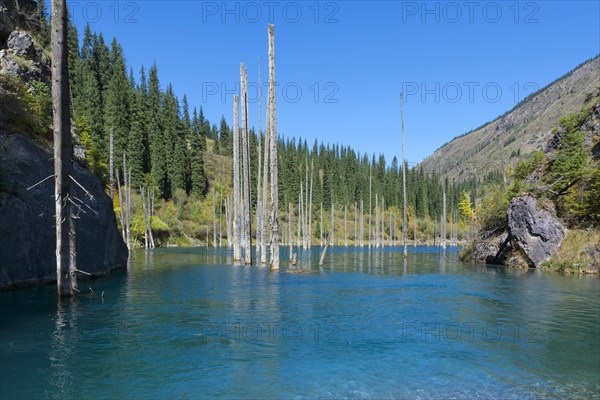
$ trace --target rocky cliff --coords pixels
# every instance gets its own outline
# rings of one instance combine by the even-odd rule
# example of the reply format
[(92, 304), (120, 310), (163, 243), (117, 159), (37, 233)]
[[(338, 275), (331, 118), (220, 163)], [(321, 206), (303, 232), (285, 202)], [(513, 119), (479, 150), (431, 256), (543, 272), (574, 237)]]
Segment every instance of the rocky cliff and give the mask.
[[(56, 279), (54, 211), (54, 182), (52, 178), (32, 188), (27, 189), (53, 174), (52, 154), (44, 151), (27, 138), (17, 134), (10, 135), (0, 134), (0, 238), (0, 287), (4, 288), (12, 286), (52, 281)], [(106, 274), (112, 270), (126, 265), (128, 254), (127, 249), (117, 228), (116, 219), (110, 198), (105, 194), (101, 184), (97, 178), (76, 162), (74, 168), (74, 179), (91, 194), (87, 196), (82, 188), (74, 184), (74, 197), (81, 200), (83, 204), (81, 210), (76, 210), (76, 239), (78, 268), (97, 276)]]
[[(56, 277), (53, 163), (50, 144), (48, 135), (50, 120), (48, 110), (32, 107), (32, 83), (36, 81), (50, 82), (50, 61), (47, 50), (36, 44), (35, 34), (39, 29), (39, 21), (36, 15), (36, 2), (29, 0), (0, 0), (0, 288), (54, 281)], [(128, 254), (127, 249), (118, 230), (111, 200), (104, 192), (101, 182), (76, 161), (74, 167), (74, 178), (81, 186), (74, 184), (74, 201), (82, 206), (76, 210), (76, 240), (78, 268), (95, 276), (104, 275), (112, 270), (126, 265)], [(47, 181), (34, 185), (48, 177)]]

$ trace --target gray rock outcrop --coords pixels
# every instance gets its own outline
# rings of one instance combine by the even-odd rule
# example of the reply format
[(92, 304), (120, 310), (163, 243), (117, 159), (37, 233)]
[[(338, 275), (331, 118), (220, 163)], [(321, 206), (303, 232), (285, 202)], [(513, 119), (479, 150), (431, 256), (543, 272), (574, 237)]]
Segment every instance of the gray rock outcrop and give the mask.
[[(56, 279), (55, 255), (54, 187), (52, 178), (28, 191), (26, 189), (53, 174), (52, 155), (43, 151), (36, 144), (20, 135), (0, 135), (0, 287), (7, 287), (52, 281)], [(94, 198), (93, 202), (88, 199), (82, 189), (74, 184), (74, 196), (83, 200), (86, 205), (77, 215), (76, 224), (77, 260), (78, 268), (97, 276), (105, 274), (112, 270), (126, 265), (128, 254), (127, 249), (117, 228), (116, 219), (110, 198), (106, 195), (99, 180), (76, 162), (74, 168), (74, 178), (89, 191)]]
[(7, 42), (7, 47), (13, 50), (15, 54), (22, 56), (27, 56), (27, 55), (31, 57), (35, 55), (35, 50), (33, 44), (33, 40), (29, 34), (23, 31), (13, 31), (10, 35)]
[(529, 195), (524, 195), (511, 200), (507, 213), (508, 219), (509, 237), (514, 249), (521, 252), (530, 267), (540, 267), (542, 262), (548, 260), (558, 250), (565, 235), (565, 229), (556, 218), (554, 218), (547, 210), (536, 210), (537, 200)]

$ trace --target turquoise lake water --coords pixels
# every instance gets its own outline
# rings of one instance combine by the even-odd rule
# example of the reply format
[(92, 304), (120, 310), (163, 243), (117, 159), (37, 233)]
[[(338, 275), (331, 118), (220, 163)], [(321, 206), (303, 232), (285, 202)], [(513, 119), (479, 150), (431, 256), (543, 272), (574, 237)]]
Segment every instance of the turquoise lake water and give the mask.
[(134, 252), (128, 270), (114, 274), (110, 278), (80, 282), (81, 296), (57, 303), (55, 286), (0, 292), (0, 398), (96, 399), (279, 398), (287, 399), (318, 398), (401, 399), (405, 398), (600, 399), (600, 280), (593, 276), (574, 276), (472, 265), (459, 262), (455, 249), (441, 253), (437, 248), (416, 248), (405, 259), (399, 248), (360, 251), (336, 247), (318, 268), (319, 249), (300, 256), (300, 264), (310, 271), (292, 274), (282, 260), (282, 269), (275, 273), (264, 267), (233, 266), (228, 250), (168, 249)]

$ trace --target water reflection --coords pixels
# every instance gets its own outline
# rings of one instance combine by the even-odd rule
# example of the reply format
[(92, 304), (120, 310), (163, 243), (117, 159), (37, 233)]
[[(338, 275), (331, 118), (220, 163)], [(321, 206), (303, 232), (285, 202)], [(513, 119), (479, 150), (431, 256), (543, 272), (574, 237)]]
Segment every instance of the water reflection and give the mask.
[[(188, 398), (200, 397), (239, 398), (325, 397), (420, 398), (538, 398), (591, 397), (599, 391), (600, 288), (597, 277), (581, 278), (532, 271), (470, 265), (458, 262), (456, 249), (412, 248), (406, 258), (399, 247), (379, 249), (332, 247), (322, 268), (317, 265), (321, 248), (300, 252), (298, 265), (292, 274), (286, 262), (278, 272), (265, 267), (231, 265), (231, 249), (162, 249), (134, 252), (128, 273), (114, 274), (110, 279), (93, 281), (94, 292), (106, 295), (65, 301), (57, 306), (55, 288), (0, 294), (1, 366), (0, 398)], [(24, 340), (21, 330), (39, 325), (42, 329), (35, 346)]]

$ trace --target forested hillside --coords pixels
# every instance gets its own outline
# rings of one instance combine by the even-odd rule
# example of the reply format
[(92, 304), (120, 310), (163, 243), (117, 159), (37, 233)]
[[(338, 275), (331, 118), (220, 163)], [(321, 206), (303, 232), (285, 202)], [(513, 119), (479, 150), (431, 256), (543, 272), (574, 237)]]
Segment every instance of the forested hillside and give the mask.
[[(125, 52), (116, 38), (107, 41), (101, 33), (92, 32), (89, 25), (85, 27), (80, 44), (75, 26), (70, 25), (69, 58), (75, 131), (85, 154), (85, 164), (108, 185), (109, 181), (110, 131), (114, 139), (114, 170), (119, 182), (123, 182), (123, 154), (127, 159), (127, 167), (131, 174), (133, 230), (134, 239), (141, 240), (143, 216), (139, 191), (151, 189), (156, 196), (156, 214), (151, 218), (159, 243), (198, 244), (214, 238), (217, 229), (225, 235), (225, 200), (231, 191), (232, 129), (225, 115), (217, 124), (206, 119), (202, 107), (190, 106), (185, 95), (180, 100), (171, 84), (161, 81), (156, 63), (136, 71), (127, 66)], [(401, 166), (397, 158), (386, 160), (383, 155), (364, 154), (341, 144), (308, 143), (303, 139), (287, 138), (280, 135), (278, 143), (280, 207), (284, 214), (292, 204), (294, 214), (298, 214), (300, 184), (313, 177), (313, 236), (319, 237), (330, 230), (328, 217), (321, 228), (318, 211), (322, 210), (327, 215), (333, 204), (336, 225), (340, 223), (345, 209), (349, 221), (363, 202), (364, 214), (375, 213), (384, 201), (386, 211), (396, 212), (402, 208)], [(457, 184), (448, 180), (442, 182), (437, 171), (407, 166), (407, 197), (411, 222), (415, 212), (420, 221), (418, 229), (423, 241), (433, 237), (433, 221), (438, 221), (442, 213), (442, 193), (445, 185), (448, 199), (448, 217), (450, 221), (456, 219), (459, 194), (466, 190), (475, 191), (478, 179)], [(250, 138), (252, 182), (256, 183), (258, 163), (258, 141), (264, 146), (264, 135), (259, 135), (252, 128)], [(38, 40), (48, 45), (49, 23), (43, 17)], [(49, 95), (48, 86), (41, 80), (34, 83), (42, 95)], [(252, 205), (256, 205), (256, 185), (251, 189)], [(115, 208), (119, 211), (120, 203), (118, 193), (115, 189)], [(48, 14), (40, 1), (40, 16)], [(499, 174), (490, 174), (489, 179), (497, 179)]]

